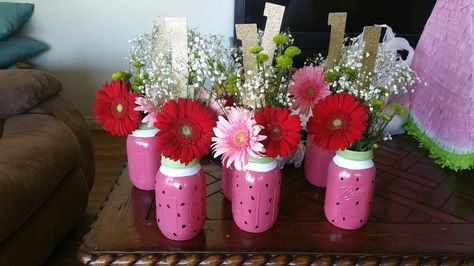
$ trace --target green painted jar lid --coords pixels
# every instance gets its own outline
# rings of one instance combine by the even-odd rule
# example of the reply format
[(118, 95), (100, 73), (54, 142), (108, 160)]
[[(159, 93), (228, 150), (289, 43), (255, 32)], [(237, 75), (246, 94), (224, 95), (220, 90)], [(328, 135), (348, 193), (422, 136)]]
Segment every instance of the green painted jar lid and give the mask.
[(184, 169), (189, 168), (195, 166), (199, 163), (199, 160), (195, 159), (186, 165), (178, 161), (173, 160), (167, 157), (162, 156), (161, 159), (161, 164), (168, 167), (176, 169)]
[(149, 126), (148, 123), (140, 123), (139, 125), (139, 129), (142, 130), (148, 130), (155, 129), (157, 128), (153, 126)]
[(372, 160), (373, 158), (373, 152), (372, 150), (368, 151), (355, 151), (349, 150), (345, 149), (347, 150), (339, 150), (335, 153), (338, 155), (346, 159), (352, 160), (355, 161), (363, 161)]
[(256, 158), (252, 156), (250, 156), (249, 161), (250, 162), (252, 163), (263, 164), (269, 163), (275, 160), (275, 158), (271, 157), (266, 157)]

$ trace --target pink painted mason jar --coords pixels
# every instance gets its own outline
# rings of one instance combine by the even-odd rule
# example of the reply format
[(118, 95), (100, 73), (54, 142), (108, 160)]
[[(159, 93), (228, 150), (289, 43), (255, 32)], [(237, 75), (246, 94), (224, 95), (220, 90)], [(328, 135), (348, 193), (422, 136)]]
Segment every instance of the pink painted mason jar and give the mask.
[(232, 207), (233, 219), (239, 228), (247, 232), (254, 233), (259, 233), (269, 230), (276, 222), (279, 211), (280, 190), (281, 184), (281, 173), (274, 158), (253, 158), (251, 157), (248, 164), (245, 166), (243, 171), (236, 171), (233, 181), (232, 192), (233, 190)]
[(308, 139), (306, 144), (306, 148), (304, 166), (304, 174), (307, 181), (311, 184), (317, 187), (326, 187), (328, 170), (329, 165), (335, 155), (335, 151), (333, 150), (328, 151), (323, 149), (317, 145), (313, 141), (313, 137), (308, 134)]
[(156, 176), (155, 198), (156, 202), (156, 220), (159, 228), (163, 235), (169, 239), (182, 241), (190, 239), (196, 236), (202, 229), (204, 225), (206, 217), (206, 182), (205, 175), (198, 160), (194, 160), (187, 165), (182, 164), (178, 161), (174, 161), (168, 158), (162, 157), (161, 166)]
[(352, 230), (361, 228), (369, 220), (375, 187), (375, 176), (376, 170), (372, 160), (373, 156), (373, 151), (359, 152), (347, 150), (337, 152), (329, 166), (324, 209), (327, 220), (334, 225), (340, 228)]
[(225, 198), (226, 198), (230, 201), (232, 201), (232, 185), (234, 173), (235, 171), (237, 171), (230, 167), (226, 167), (224, 163), (223, 162), (222, 167), (221, 180), (222, 188)]
[(153, 127), (149, 127), (142, 123), (139, 128), (127, 136), (126, 145), (128, 164), (128, 169), (130, 178), (133, 185), (138, 188), (144, 190), (153, 190), (155, 187), (155, 180), (156, 174), (160, 165), (160, 154), (157, 148), (157, 140), (156, 135), (159, 130)]

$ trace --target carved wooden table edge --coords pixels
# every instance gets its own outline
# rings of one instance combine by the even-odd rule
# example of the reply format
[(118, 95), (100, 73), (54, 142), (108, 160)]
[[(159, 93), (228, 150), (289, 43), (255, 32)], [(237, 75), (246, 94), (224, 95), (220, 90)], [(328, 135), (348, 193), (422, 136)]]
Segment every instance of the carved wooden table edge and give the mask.
[(465, 254), (453, 255), (388, 255), (334, 254), (283, 254), (261, 253), (256, 254), (250, 253), (231, 254), (223, 253), (212, 254), (208, 253), (130, 253), (125, 254), (115, 253), (96, 253), (80, 250), (78, 253), (78, 257), (81, 262), (86, 265), (222, 265), (330, 265), (344, 266), (359, 265), (365, 265), (363, 266), (378, 265), (392, 266), (401, 265), (451, 265), (474, 266), (474, 256)]

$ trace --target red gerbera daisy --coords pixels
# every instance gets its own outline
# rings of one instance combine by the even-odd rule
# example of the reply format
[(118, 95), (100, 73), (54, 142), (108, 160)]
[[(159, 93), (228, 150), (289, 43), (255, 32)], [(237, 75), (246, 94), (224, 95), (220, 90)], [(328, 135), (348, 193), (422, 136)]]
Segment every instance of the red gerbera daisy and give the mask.
[(178, 161), (186, 165), (194, 159), (199, 159), (208, 153), (211, 143), (211, 139), (213, 135), (213, 128), (216, 123), (214, 116), (208, 109), (199, 103), (188, 99), (181, 99), (175, 100), (169, 100), (163, 107), (162, 112), (158, 113), (155, 125), (160, 130), (157, 135), (157, 148), (162, 151), (163, 155), (173, 160)]
[(134, 93), (130, 94), (130, 86), (128, 83), (120, 81), (112, 81), (110, 84), (108, 83), (103, 84), (99, 90), (95, 94), (94, 102), (95, 106), (93, 110), (97, 122), (103, 125), (104, 129), (114, 135), (119, 135), (124, 136), (130, 133), (134, 130), (137, 129), (140, 121), (140, 112), (133, 110), (137, 106), (134, 102), (138, 94)]
[(354, 142), (361, 139), (363, 133), (367, 127), (367, 108), (361, 105), (361, 103), (355, 99), (355, 97), (345, 92), (340, 93), (328, 96), (323, 100), (319, 101), (315, 107), (313, 116), (309, 120), (307, 124), (309, 134), (314, 136), (314, 143), (323, 148), (329, 150), (345, 150)]
[(295, 115), (291, 115), (290, 111), (286, 108), (282, 108), (274, 107), (269, 105), (264, 108), (266, 109), (257, 111), (255, 118), (258, 124), (264, 127), (260, 134), (267, 135), (266, 139), (262, 141), (266, 151), (266, 156), (273, 157), (279, 156), (286, 157), (293, 153), (298, 146), (301, 136), (299, 132), (302, 129), (299, 117)]

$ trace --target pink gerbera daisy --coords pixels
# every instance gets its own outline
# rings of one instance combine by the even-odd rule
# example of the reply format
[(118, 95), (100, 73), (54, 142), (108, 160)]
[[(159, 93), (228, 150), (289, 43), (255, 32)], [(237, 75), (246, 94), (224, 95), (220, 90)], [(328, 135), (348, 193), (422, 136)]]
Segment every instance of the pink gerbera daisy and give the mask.
[(319, 67), (305, 66), (294, 73), (292, 77), (292, 84), (289, 88), (289, 93), (293, 96), (294, 102), (293, 107), (295, 110), (299, 108), (300, 113), (308, 115), (310, 111), (318, 101), (323, 99), (330, 94), (329, 88), (331, 84), (325, 83), (324, 78), (324, 72), (323, 68)]
[(214, 142), (212, 146), (215, 152), (215, 157), (223, 155), (222, 159), (228, 168), (232, 163), (235, 169), (242, 170), (249, 160), (249, 156), (258, 157), (262, 157), (265, 151), (263, 144), (260, 142), (267, 137), (259, 134), (263, 127), (257, 124), (256, 121), (251, 112), (242, 108), (231, 107), (227, 114), (227, 119), (219, 115), (217, 126), (213, 129), (216, 137), (211, 138)]
[(135, 102), (138, 106), (133, 109), (136, 111), (142, 111), (142, 112), (147, 115), (142, 119), (141, 123), (146, 123), (150, 126), (154, 126), (155, 121), (156, 123), (156, 119), (157, 111), (155, 106), (148, 98), (141, 96), (140, 97), (136, 97)]

